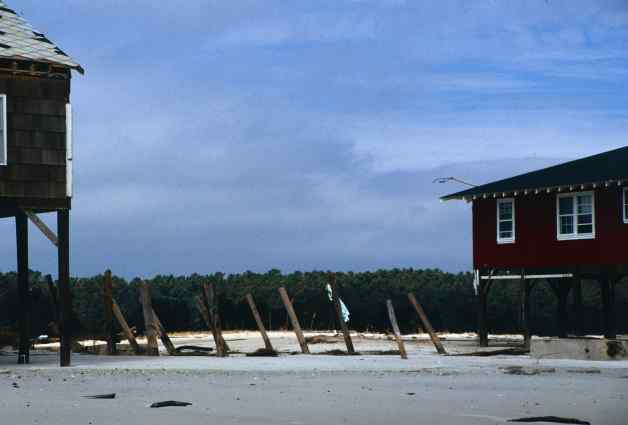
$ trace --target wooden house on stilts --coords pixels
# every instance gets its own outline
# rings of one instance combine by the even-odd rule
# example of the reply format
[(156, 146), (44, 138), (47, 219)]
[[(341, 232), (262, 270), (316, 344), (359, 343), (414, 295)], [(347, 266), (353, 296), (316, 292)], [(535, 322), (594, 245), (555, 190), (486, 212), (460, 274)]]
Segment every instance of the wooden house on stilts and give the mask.
[[(35, 30), (4, 2), (0, 0), (0, 218), (15, 218), (17, 247), (19, 326), (19, 363), (28, 363), (30, 342), (29, 321), (30, 307), (28, 244), (28, 220), (46, 235), (58, 251), (59, 324), (61, 336), (60, 365), (70, 365), (71, 339), (69, 322), (71, 309), (69, 247), (69, 223), (72, 198), (72, 112), (70, 101), (70, 89), (72, 69), (83, 74), (83, 69), (42, 33)], [(50, 229), (38, 217), (38, 213), (57, 213), (57, 232)]]
[(535, 282), (542, 280), (548, 281), (557, 298), (557, 321), (560, 338), (567, 335), (568, 293), (573, 292), (576, 322), (575, 335), (583, 335), (582, 280), (596, 280), (601, 290), (604, 334), (606, 338), (616, 338), (615, 309), (615, 287), (628, 273), (628, 146), (615, 150), (472, 188), (443, 197), (443, 200), (463, 200), (472, 203), (473, 219), (473, 262), (476, 274), (476, 289), (478, 297), (478, 330), (481, 346), (488, 346), (487, 298), (491, 285), (510, 280), (520, 282), (522, 328), (526, 344), (530, 343), (529, 318), (530, 293)]

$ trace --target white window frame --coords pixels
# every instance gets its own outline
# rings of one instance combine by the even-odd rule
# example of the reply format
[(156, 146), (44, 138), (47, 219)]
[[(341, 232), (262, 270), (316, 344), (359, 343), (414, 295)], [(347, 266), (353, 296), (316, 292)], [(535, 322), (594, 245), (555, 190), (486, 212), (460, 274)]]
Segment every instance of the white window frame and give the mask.
[(8, 132), (7, 125), (8, 125), (7, 118), (7, 94), (0, 94), (0, 102), (2, 106), (2, 114), (0, 114), (0, 119), (2, 120), (3, 126), (2, 136), (0, 142), (0, 148), (4, 153), (3, 157), (4, 159), (0, 161), (0, 166), (4, 166), (8, 165), (8, 135), (7, 137)]
[[(584, 191), (582, 192), (571, 192), (557, 195), (556, 200), (556, 228), (557, 240), (561, 241), (570, 240), (578, 240), (595, 239), (596, 235), (596, 226), (595, 203), (595, 191)], [(574, 200), (581, 195), (590, 195), (592, 200), (592, 208), (591, 212), (592, 218), (592, 232), (584, 234), (577, 234), (577, 202)], [(561, 234), (560, 229), (560, 198), (572, 198), (574, 203), (573, 208), (574, 224), (573, 222), (574, 229), (574, 233), (570, 234)]]
[(623, 197), (622, 210), (623, 222), (628, 225), (628, 212), (626, 207), (628, 206), (628, 187), (624, 187), (623, 190)]
[[(516, 237), (515, 198), (504, 198), (502, 199), (498, 199), (496, 205), (496, 215), (497, 229), (497, 244), (510, 244), (515, 243)], [(509, 238), (501, 238), (500, 225), (502, 221), (500, 218), (500, 204), (508, 203), (512, 204), (512, 236)]]

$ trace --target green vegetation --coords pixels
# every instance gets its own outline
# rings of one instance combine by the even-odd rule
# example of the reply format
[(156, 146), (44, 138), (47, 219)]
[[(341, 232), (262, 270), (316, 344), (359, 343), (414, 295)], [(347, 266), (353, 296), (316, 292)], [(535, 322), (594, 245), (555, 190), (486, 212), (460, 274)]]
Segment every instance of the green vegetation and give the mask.
[[(276, 269), (263, 274), (250, 272), (228, 275), (157, 276), (148, 282), (151, 286), (154, 308), (168, 330), (200, 330), (205, 328), (194, 301), (203, 282), (215, 281), (220, 298), (223, 327), (227, 329), (255, 329), (255, 324), (244, 297), (247, 292), (252, 292), (266, 326), (270, 329), (286, 329), (288, 325), (286, 314), (277, 291), (278, 287), (285, 286), (291, 296), (303, 328), (326, 329), (335, 328), (333, 308), (325, 292), (326, 272), (316, 272), (283, 274)], [(394, 269), (359, 273), (339, 273), (337, 279), (341, 289), (341, 296), (351, 312), (350, 328), (361, 331), (390, 329), (385, 306), (386, 299), (393, 299), (402, 332), (417, 332), (418, 319), (407, 299), (407, 292), (414, 292), (437, 330), (455, 332), (474, 331), (476, 324), (475, 301), (471, 273), (450, 274), (437, 270)], [(73, 306), (80, 323), (80, 333), (85, 336), (99, 336), (102, 329), (102, 275), (72, 280)], [(517, 281), (502, 281), (494, 284), (489, 297), (489, 323), (491, 332), (518, 332), (519, 286)], [(556, 299), (546, 282), (539, 282), (533, 290), (531, 308), (532, 313), (531, 326), (534, 334), (551, 335), (557, 331), (555, 320)], [(138, 296), (138, 279), (129, 282), (114, 276), (114, 296), (130, 324), (143, 331), (143, 321)], [(42, 274), (32, 271), (33, 304), (32, 335), (46, 333), (46, 326), (52, 319), (52, 309), (47, 287)], [(17, 314), (16, 273), (0, 273), (0, 325), (13, 327)], [(596, 282), (584, 282), (585, 327), (588, 333), (600, 333), (602, 325), (600, 290)], [(618, 331), (626, 333), (628, 321), (628, 289), (625, 284), (617, 286), (616, 304)], [(570, 330), (576, 321), (570, 308)]]

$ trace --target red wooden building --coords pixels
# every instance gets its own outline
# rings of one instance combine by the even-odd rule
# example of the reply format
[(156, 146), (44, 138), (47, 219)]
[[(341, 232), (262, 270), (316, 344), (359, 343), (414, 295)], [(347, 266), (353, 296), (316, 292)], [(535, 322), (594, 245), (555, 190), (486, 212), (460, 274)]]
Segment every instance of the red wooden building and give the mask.
[(582, 334), (582, 280), (597, 280), (601, 286), (604, 316), (605, 337), (615, 338), (614, 302), (615, 285), (628, 274), (628, 146), (615, 150), (472, 188), (443, 197), (443, 200), (464, 200), (473, 204), (473, 259), (479, 303), (479, 332), (481, 345), (487, 345), (486, 305), (488, 292), (495, 281), (506, 280), (520, 280), (522, 287), (522, 327), (528, 345), (529, 341), (528, 321), (530, 292), (537, 279), (548, 280), (558, 298), (558, 316), (560, 336), (566, 336), (567, 298), (572, 289), (577, 316), (580, 320), (575, 333)]

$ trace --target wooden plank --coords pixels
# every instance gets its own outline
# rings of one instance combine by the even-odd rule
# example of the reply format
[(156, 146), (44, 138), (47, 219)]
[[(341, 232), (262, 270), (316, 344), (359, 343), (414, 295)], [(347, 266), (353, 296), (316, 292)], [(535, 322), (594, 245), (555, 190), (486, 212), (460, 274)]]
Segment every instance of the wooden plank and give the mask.
[(209, 315), (215, 337), (216, 353), (217, 357), (224, 357), (228, 356), (228, 350), (222, 334), (218, 300), (213, 282), (205, 282), (203, 285), (204, 294), (206, 298), (209, 311)]
[(438, 353), (442, 355), (446, 355), (447, 353), (438, 336), (434, 331), (430, 322), (422, 307), (413, 294), (409, 292), (408, 297), (410, 301), (418, 315), (422, 323), (423, 328), (427, 331)]
[(60, 305), (61, 308), (60, 313), (61, 343), (60, 354), (60, 366), (66, 367), (71, 365), (72, 335), (71, 321), (72, 319), (72, 300), (70, 286), (69, 229), (70, 223), (69, 210), (59, 210), (57, 213), (58, 224), (57, 233), (59, 241), (58, 252), (59, 285)]
[(25, 213), (30, 220), (44, 235), (49, 240), (57, 247), (59, 246), (59, 241), (57, 237), (53, 231), (34, 213), (30, 210), (24, 210)]
[(301, 349), (302, 353), (306, 354), (310, 354), (309, 348), (306, 341), (301, 328), (299, 321), (289, 297), (285, 288), (281, 286), (278, 290), (281, 298), (285, 307), (292, 324), (293, 329), (295, 333)]
[(112, 355), (116, 354), (116, 346), (113, 331), (113, 289), (112, 274), (110, 270), (106, 270), (104, 274), (103, 285), (103, 316), (104, 320), (103, 335), (107, 343), (107, 354)]
[(390, 320), (393, 330), (399, 349), (400, 355), (402, 359), (407, 359), (407, 353), (405, 349), (405, 345), (402, 339), (400, 331), (398, 325), (393, 305), (391, 300), (387, 300), (386, 305), (387, 303), (387, 308)]
[(132, 331), (127, 322), (115, 299), (112, 299), (112, 310), (114, 315), (117, 320), (131, 347), (135, 354), (141, 354), (141, 350), (139, 345), (136, 340), (135, 336)]
[(266, 350), (270, 351), (274, 351), (273, 347), (270, 340), (268, 336), (260, 315), (253, 298), (249, 292), (245, 297), (247, 301), (256, 322), (256, 323), (264, 342)]
[(174, 356), (178, 355), (176, 348), (167, 334), (166, 330), (153, 308), (153, 317), (157, 326), (159, 333), (160, 338), (166, 349), (169, 355)]
[(140, 302), (142, 306), (145, 328), (145, 332), (147, 340), (146, 354), (150, 356), (159, 356), (157, 337), (158, 332), (153, 313), (151, 296), (150, 293), (150, 288), (146, 282), (142, 281), (139, 287), (140, 295)]
[(344, 320), (338, 292), (338, 287), (335, 273), (330, 273), (328, 277), (330, 285), (332, 289), (332, 296), (333, 302), (338, 320), (340, 324), (342, 330), (345, 343), (349, 354), (355, 354), (355, 351), (350, 334), (347, 324)]
[(19, 334), (18, 357), (18, 364), (28, 364), (30, 361), (30, 328), (29, 324), (30, 308), (29, 270), (28, 245), (28, 223), (27, 218), (24, 212), (20, 212), (16, 217), (17, 262), (18, 280), (18, 324)]

